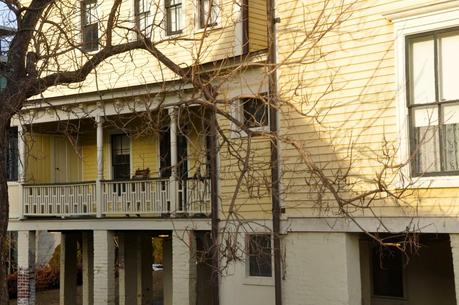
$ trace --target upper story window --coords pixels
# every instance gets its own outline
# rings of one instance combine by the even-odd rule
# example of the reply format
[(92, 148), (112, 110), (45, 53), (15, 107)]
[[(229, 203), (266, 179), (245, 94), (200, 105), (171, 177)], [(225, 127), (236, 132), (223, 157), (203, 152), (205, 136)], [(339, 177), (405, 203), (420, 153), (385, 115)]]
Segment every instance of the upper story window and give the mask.
[(251, 98), (243, 98), (240, 100), (242, 113), (242, 118), (243, 122), (247, 127), (252, 128), (256, 128), (265, 127), (269, 126), (269, 107), (266, 100), (260, 97), (255, 97)]
[(435, 31), (408, 36), (406, 40), (407, 52), (407, 104), (410, 120), (410, 145), (411, 153), (414, 158), (412, 162), (412, 169), (413, 175), (433, 176), (438, 175), (459, 175), (459, 87), (457, 83), (457, 72), (459, 68), (459, 28)]
[(87, 51), (94, 51), (98, 49), (99, 36), (98, 33), (97, 5), (97, 0), (82, 0), (82, 35), (83, 49)]
[(12, 127), (8, 129), (8, 137), (6, 163), (6, 176), (8, 181), (18, 181), (18, 131), (17, 127)]
[(130, 179), (130, 140), (128, 136), (124, 134), (117, 134), (111, 136), (112, 160), (113, 179), (117, 180)]
[(272, 276), (271, 243), (271, 234), (249, 234), (248, 237), (248, 276), (266, 277), (270, 277)]
[(218, 25), (218, 21), (219, 9), (217, 4), (217, 0), (199, 0), (199, 24), (200, 28), (210, 27)]
[(136, 0), (135, 3), (136, 21), (137, 27), (140, 32), (141, 33), (147, 37), (151, 37), (152, 27), (152, 17), (151, 19), (152, 14), (151, 10), (152, 8), (152, 4), (151, 0)]
[(166, 23), (166, 29), (167, 35), (171, 35), (183, 33), (182, 32), (183, 27), (182, 22), (182, 0), (165, 0)]

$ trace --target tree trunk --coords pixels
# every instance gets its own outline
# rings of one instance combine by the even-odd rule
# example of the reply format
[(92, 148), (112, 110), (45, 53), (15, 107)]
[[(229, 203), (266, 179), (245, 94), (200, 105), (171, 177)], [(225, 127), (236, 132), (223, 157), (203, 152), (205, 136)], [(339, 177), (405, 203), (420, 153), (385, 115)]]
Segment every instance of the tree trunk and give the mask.
[(6, 165), (7, 139), (7, 128), (9, 124), (9, 120), (3, 120), (0, 124), (0, 245), (1, 249), (0, 262), (0, 305), (8, 305), (9, 301), (7, 283), (7, 261), (5, 255), (7, 248), (7, 230), (9, 214), (9, 208), (8, 189), (6, 175)]

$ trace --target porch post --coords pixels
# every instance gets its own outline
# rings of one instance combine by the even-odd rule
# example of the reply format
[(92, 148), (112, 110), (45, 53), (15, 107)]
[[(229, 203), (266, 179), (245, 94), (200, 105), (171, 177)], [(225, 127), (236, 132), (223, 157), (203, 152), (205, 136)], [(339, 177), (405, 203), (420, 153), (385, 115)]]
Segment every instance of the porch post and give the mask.
[(170, 199), (172, 207), (171, 208), (173, 212), (177, 212), (178, 208), (178, 192), (177, 169), (178, 158), (177, 149), (177, 117), (176, 108), (169, 108), (168, 110), (170, 118), (170, 138), (171, 152), (170, 156), (171, 160), (171, 166), (170, 189)]
[(193, 231), (187, 231), (177, 230), (172, 235), (172, 305), (179, 305), (183, 304), (196, 305), (196, 281), (197, 277), (196, 256), (196, 239)]
[(35, 250), (36, 248), (35, 231), (18, 231), (18, 264), (17, 287), (17, 305), (36, 305), (35, 274)]
[(60, 305), (76, 305), (77, 274), (77, 233), (71, 232), (62, 232), (61, 235), (60, 260)]
[(26, 149), (24, 137), (24, 130), (22, 125), (18, 125), (18, 153), (19, 157), (18, 168), (18, 183), (20, 198), (19, 216), (22, 220), (24, 217), (24, 202), (23, 185), (26, 179), (26, 158), (25, 153)]
[(102, 181), (104, 178), (104, 173), (103, 162), (104, 164), (103, 155), (103, 125), (104, 119), (101, 115), (96, 117), (97, 129), (97, 168), (96, 191), (96, 214), (98, 218), (102, 217)]
[(94, 292), (93, 290), (94, 286), (94, 252), (93, 231), (84, 231), (82, 234), (82, 274), (83, 278), (82, 305), (89, 305), (93, 304), (93, 300)]
[(112, 231), (102, 230), (95, 230), (94, 233), (94, 305), (115, 305), (115, 255), (114, 234)]

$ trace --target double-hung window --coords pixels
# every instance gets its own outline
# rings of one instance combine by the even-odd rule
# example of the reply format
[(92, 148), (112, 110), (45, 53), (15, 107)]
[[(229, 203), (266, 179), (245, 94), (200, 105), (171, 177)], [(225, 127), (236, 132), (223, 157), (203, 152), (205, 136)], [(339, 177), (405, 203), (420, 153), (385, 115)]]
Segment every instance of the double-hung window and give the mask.
[(166, 23), (166, 29), (167, 35), (171, 35), (178, 34), (182, 33), (182, 0), (165, 0)]
[(98, 49), (99, 36), (98, 33), (97, 5), (97, 0), (83, 0), (82, 3), (82, 34), (83, 49), (87, 51), (94, 51)]
[(200, 28), (210, 27), (214, 26), (218, 24), (218, 20), (219, 10), (217, 3), (217, 0), (199, 0), (199, 24)]
[(457, 82), (457, 71), (459, 71), (459, 28), (454, 28), (413, 35), (406, 38), (407, 74), (407, 99), (410, 122), (410, 147), (412, 159), (412, 175), (417, 176), (459, 175), (459, 86)]
[(152, 4), (151, 0), (136, 0), (135, 3), (136, 21), (139, 32), (147, 37), (151, 37), (152, 27), (152, 17), (151, 19), (152, 11), (151, 13)]

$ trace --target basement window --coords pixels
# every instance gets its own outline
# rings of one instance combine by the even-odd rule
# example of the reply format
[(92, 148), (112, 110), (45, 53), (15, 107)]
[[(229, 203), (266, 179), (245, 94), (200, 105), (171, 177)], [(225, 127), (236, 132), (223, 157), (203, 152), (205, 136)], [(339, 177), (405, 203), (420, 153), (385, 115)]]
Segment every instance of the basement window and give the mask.
[(267, 234), (252, 234), (248, 236), (248, 275), (255, 277), (272, 277), (272, 263), (271, 254), (272, 250), (271, 243), (271, 235)]

